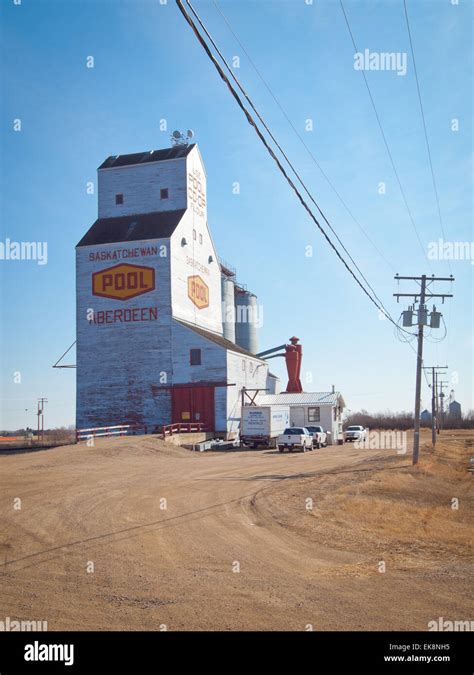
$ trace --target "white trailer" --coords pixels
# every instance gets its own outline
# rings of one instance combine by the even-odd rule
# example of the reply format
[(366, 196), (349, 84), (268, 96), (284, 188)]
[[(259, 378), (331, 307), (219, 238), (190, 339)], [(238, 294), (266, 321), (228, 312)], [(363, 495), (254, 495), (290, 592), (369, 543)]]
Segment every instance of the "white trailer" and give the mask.
[(241, 416), (240, 439), (242, 444), (251, 445), (255, 448), (262, 444), (268, 447), (276, 447), (276, 440), (278, 436), (284, 432), (285, 428), (289, 426), (290, 418), (290, 410), (289, 406), (275, 405), (264, 405), (262, 406), (242, 406)]

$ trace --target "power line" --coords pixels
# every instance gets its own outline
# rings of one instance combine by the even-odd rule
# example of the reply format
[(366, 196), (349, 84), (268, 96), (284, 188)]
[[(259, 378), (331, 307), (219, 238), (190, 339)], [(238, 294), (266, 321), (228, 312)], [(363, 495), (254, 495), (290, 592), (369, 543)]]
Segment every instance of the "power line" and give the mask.
[(300, 141), (310, 157), (345, 209), (353, 221), (361, 231), (371, 245), (392, 271), (396, 271), (389, 260), (383, 254), (366, 232), (365, 228), (362, 226), (349, 207), (314, 155), (302, 136), (277, 98), (239, 38), (229, 21), (216, 0), (212, 0), (215, 7), (221, 16), (254, 70), (269, 93), (292, 129)]
[(444, 328), (444, 335), (438, 339), (432, 338), (434, 339), (430, 339), (432, 331), (427, 335), (425, 336), (428, 342), (430, 342), (436, 344), (443, 341), (446, 337), (448, 332), (446, 322), (445, 324), (444, 318), (445, 317), (441, 316), (441, 320), (443, 324)]
[[(450, 356), (451, 350), (451, 331), (448, 331), (447, 338), (446, 349), (446, 353), (447, 357), (446, 361), (451, 364)], [(453, 303), (449, 303), (448, 316), (448, 322), (451, 327), (452, 323), (451, 325), (451, 319), (452, 307)]]
[[(394, 335), (399, 341), (404, 343), (408, 345), (412, 351), (413, 351), (416, 355), (417, 351), (413, 345), (413, 341), (418, 337), (418, 333), (411, 333), (410, 331), (406, 331), (400, 326), (398, 322), (402, 319), (403, 314), (401, 313), (398, 320), (397, 324), (394, 328)], [(404, 337), (403, 333), (412, 337)]]
[[(424, 248), (412, 214), (397, 170), (380, 118), (365, 72), (362, 68), (361, 70), (364, 80), (375, 115), (383, 140), (388, 155), (405, 205), (411, 223), (423, 254), (424, 259), (426, 259), (426, 253)], [(355, 40), (342, 0), (340, 0), (340, 4), (355, 52), (359, 53)], [(428, 262), (430, 269), (432, 269)]]
[[(404, 4), (404, 10), (412, 57), (417, 91), (421, 114), (428, 156), (434, 191), (441, 231), (444, 240), (446, 239), (441, 211), (437, 186), (433, 167), (432, 158), (427, 129), (419, 81), (417, 70), (414, 50), (410, 26), (406, 0), (403, 0)], [(449, 273), (452, 273), (451, 265), (449, 259), (448, 260)]]
[(426, 385), (427, 383), (428, 388), (431, 388), (431, 385), (429, 381), (425, 371), (426, 369), (426, 367), (422, 365), (422, 371), (425, 379)]
[[(176, 0), (178, 7), (186, 20), (191, 27), (196, 37), (234, 98), (245, 115), (248, 122), (254, 129), (261, 141), (276, 164), (278, 168), (296, 195), (300, 202), (340, 260), (362, 290), (376, 307), (395, 325), (397, 325), (395, 321), (384, 307), (380, 300), (378, 302), (363, 285), (338, 250), (302, 196), (295, 184), (289, 176), (253, 118), (245, 106), (240, 97), (225, 74), (221, 66), (212, 53), (208, 45), (200, 33), (196, 25), (184, 6), (182, 0)], [(189, 0), (185, 1), (202, 26), (203, 25)], [(304, 187), (304, 183), (297, 173), (295, 169), (292, 169), (300, 182)], [(330, 225), (318, 205), (314, 202), (326, 222)], [(246, 99), (250, 100), (245, 93)], [(310, 194), (306, 187), (305, 191)], [(225, 65), (229, 70), (229, 65)], [(225, 61), (221, 55), (222, 60)], [(288, 163), (291, 165), (287, 158)]]
[(324, 220), (330, 229), (358, 272), (382, 307), (386, 312), (382, 302), (369, 282), (362, 272), (353, 258), (335, 231), (299, 175), (294, 166), (281, 146), (249, 97), (223, 55), (219, 48), (191, 3), (187, 0), (187, 4), (222, 61), (230, 75), (247, 101), (291, 169), (296, 178), (310, 199), (316, 207)]

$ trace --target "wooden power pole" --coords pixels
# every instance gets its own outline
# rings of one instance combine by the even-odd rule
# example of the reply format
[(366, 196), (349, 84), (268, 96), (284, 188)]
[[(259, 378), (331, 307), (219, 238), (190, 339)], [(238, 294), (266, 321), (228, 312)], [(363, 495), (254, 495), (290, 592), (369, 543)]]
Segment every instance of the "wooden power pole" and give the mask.
[(44, 405), (49, 400), (43, 397), (38, 400), (38, 410), (37, 414), (38, 418), (37, 429), (37, 437), (39, 442), (41, 435), (41, 440), (44, 440)]
[(436, 444), (436, 432), (439, 425), (437, 418), (438, 414), (437, 409), (438, 409), (437, 400), (437, 375), (446, 373), (448, 366), (440, 367), (442, 366), (431, 366), (427, 367), (423, 366), (423, 370), (430, 370), (432, 375), (431, 394), (431, 419), (432, 441), (433, 448)]
[[(413, 297), (413, 306), (403, 313), (403, 327), (416, 325), (418, 329), (417, 338), (417, 358), (415, 392), (414, 431), (413, 453), (412, 460), (413, 465), (418, 464), (420, 441), (420, 416), (421, 394), (421, 383), (423, 363), (423, 349), (424, 327), (438, 328), (441, 315), (434, 307), (432, 313), (428, 312), (426, 301), (435, 298), (441, 298), (444, 304), (444, 299), (453, 295), (444, 293), (436, 294), (431, 292), (430, 287), (433, 282), (442, 281), (454, 281), (452, 275), (448, 278), (423, 275), (416, 277), (395, 275), (395, 280), (400, 281), (404, 280), (418, 283), (420, 291), (409, 293), (393, 293), (399, 302), (400, 297)], [(413, 315), (416, 315), (416, 321), (413, 325)], [(418, 302), (418, 309), (414, 308)]]
[(439, 383), (440, 393), (439, 395), (440, 399), (440, 425), (441, 431), (444, 427), (444, 413), (445, 415), (444, 406), (444, 401), (445, 395), (443, 389), (448, 386), (448, 382), (444, 381), (440, 381)]

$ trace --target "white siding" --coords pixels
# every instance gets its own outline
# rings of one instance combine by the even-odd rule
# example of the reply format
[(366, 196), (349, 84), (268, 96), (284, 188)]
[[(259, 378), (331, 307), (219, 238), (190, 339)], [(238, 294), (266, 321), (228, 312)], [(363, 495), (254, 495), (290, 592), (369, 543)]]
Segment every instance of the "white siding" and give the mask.
[[(168, 240), (149, 240), (149, 241), (79, 247), (76, 252), (77, 278), (77, 428), (83, 428), (131, 422), (139, 424), (155, 424), (168, 423), (171, 413), (169, 389), (163, 389), (163, 377), (169, 381), (172, 372), (171, 349), (169, 257), (162, 257), (158, 254), (144, 255), (125, 259), (97, 261), (90, 258), (97, 253), (112, 254), (125, 251), (137, 250), (141, 253), (154, 247), (159, 251), (161, 246), (168, 247)], [(125, 301), (92, 295), (92, 274), (121, 262), (155, 268), (155, 290)], [(111, 319), (115, 310), (143, 309), (147, 313), (150, 308), (157, 308), (157, 319), (148, 321), (119, 322), (98, 324), (89, 320), (91, 310), (97, 320), (100, 312), (108, 312)]]
[(269, 374), (268, 378), (267, 385), (268, 394), (279, 394), (281, 390), (281, 382), (279, 378), (275, 376)]
[[(258, 405), (267, 405), (284, 404), (290, 406), (290, 416), (292, 423), (296, 426), (313, 424), (322, 426), (325, 430), (331, 433), (329, 438), (330, 442), (334, 444), (343, 439), (342, 426), (342, 414), (345, 404), (342, 395), (338, 392), (318, 392), (284, 393), (277, 395), (263, 395), (258, 397)], [(309, 408), (319, 407), (320, 411), (320, 421), (309, 421)]]
[(305, 426), (308, 422), (307, 414), (307, 410), (302, 406), (290, 406), (290, 422), (291, 426)]
[[(290, 413), (291, 425), (298, 426), (318, 425), (322, 426), (325, 431), (329, 431), (331, 435), (329, 436), (328, 441), (331, 444), (336, 444), (338, 439), (341, 438), (342, 426), (340, 417), (334, 421), (334, 414), (335, 406), (331, 405), (322, 405), (313, 404), (301, 406), (290, 406)], [(320, 418), (319, 422), (309, 420), (309, 408), (320, 407)]]
[[(171, 250), (172, 300), (173, 316), (217, 333), (222, 334), (221, 278), (217, 255), (207, 223), (207, 208), (202, 209), (203, 215), (198, 214), (190, 202), (189, 207), (180, 222), (171, 239)], [(190, 299), (188, 291), (188, 279), (193, 276), (199, 276), (204, 282), (208, 288), (209, 300), (209, 306), (200, 308)], [(198, 176), (203, 190), (206, 195), (206, 177), (198, 150), (196, 146), (188, 155), (188, 176), (193, 175)], [(183, 237), (186, 241), (186, 245), (182, 245)]]
[[(173, 320), (178, 318), (222, 336), (221, 278), (217, 255), (207, 223), (206, 175), (198, 148), (194, 147), (185, 158), (98, 170), (98, 216), (102, 218), (181, 209), (187, 209), (171, 238), (78, 247), (76, 251), (77, 299), (77, 428), (129, 423), (154, 426), (171, 422), (171, 386), (175, 384), (210, 383), (228, 383), (215, 389), (215, 411), (216, 431), (235, 434), (240, 425), (241, 387), (266, 389), (268, 366), (257, 359), (232, 352)], [(134, 298), (123, 300), (92, 295), (92, 277), (94, 273), (123, 263), (152, 267), (155, 271), (155, 288)], [(210, 305), (199, 308), (188, 295), (188, 279), (198, 275), (208, 287)], [(156, 320), (116, 320), (125, 310), (148, 311), (156, 311)], [(193, 347), (201, 349), (201, 366), (190, 366), (190, 351)], [(115, 194), (124, 194), (124, 204), (115, 205)], [(169, 199), (160, 199), (160, 188), (168, 188)], [(90, 312), (96, 317), (111, 317), (110, 321), (91, 321)], [(183, 236), (187, 243), (182, 245)]]
[[(226, 380), (226, 349), (203, 337), (191, 329), (173, 321), (172, 326), (172, 378), (173, 384), (204, 382), (221, 382)], [(201, 349), (201, 365), (191, 366), (190, 361), (190, 349)]]
[[(209, 235), (208, 228), (195, 225), (192, 213), (188, 210), (175, 231), (171, 240), (171, 262), (172, 280), (171, 284), (173, 316), (217, 333), (222, 334), (221, 284), (219, 267), (216, 253)], [(199, 276), (208, 288), (209, 306), (201, 308), (194, 303), (189, 296), (188, 280), (194, 276)], [(188, 245), (182, 246), (181, 242), (184, 236)], [(197, 240), (193, 240), (193, 230), (196, 230)], [(198, 236), (202, 235), (202, 245)], [(211, 255), (213, 262), (208, 262)]]
[[(173, 321), (172, 326), (172, 344), (173, 384), (207, 382), (226, 383), (230, 386), (215, 387), (215, 428), (218, 433), (234, 434), (239, 430), (241, 410), (241, 394), (243, 386), (252, 389), (258, 388), (265, 389), (268, 366), (256, 359), (232, 352), (201, 336), (193, 330)], [(201, 349), (201, 366), (190, 366), (190, 350), (193, 348)]]
[(331, 434), (328, 440), (330, 444), (337, 444), (337, 426), (334, 422), (334, 406), (323, 406), (320, 410), (320, 425), (323, 427), (324, 431), (329, 431)]
[[(187, 208), (186, 164), (186, 158), (171, 160), (98, 170), (98, 218), (105, 218), (172, 210), (183, 209)], [(160, 188), (168, 188), (169, 199), (160, 199)], [(115, 194), (123, 194), (125, 202), (121, 205), (115, 204)]]
[[(340, 414), (336, 420), (334, 418), (335, 405), (321, 404), (314, 403), (309, 405), (290, 405), (290, 421), (292, 426), (300, 426), (317, 425), (322, 426), (324, 430), (331, 433), (328, 439), (329, 444), (336, 444), (338, 439), (342, 438), (342, 424)], [(319, 421), (309, 421), (309, 408), (319, 407), (320, 411), (320, 417)]]

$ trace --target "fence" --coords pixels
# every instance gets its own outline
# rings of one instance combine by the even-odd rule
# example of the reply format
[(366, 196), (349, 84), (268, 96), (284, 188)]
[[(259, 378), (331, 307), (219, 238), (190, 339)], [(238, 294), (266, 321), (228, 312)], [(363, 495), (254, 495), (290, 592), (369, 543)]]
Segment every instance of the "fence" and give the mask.
[(132, 434), (140, 433), (139, 430), (143, 429), (142, 433), (147, 433), (147, 427), (138, 425), (124, 424), (126, 425), (119, 425), (81, 429), (76, 430), (76, 441), (86, 440), (90, 438), (115, 436), (134, 435)]
[(87, 440), (91, 438), (132, 435), (154, 433), (162, 435), (163, 439), (175, 433), (194, 433), (206, 431), (207, 427), (202, 423), (176, 423), (167, 425), (158, 425), (153, 427), (149, 427), (145, 425), (135, 425), (129, 424), (117, 425), (76, 430), (76, 441), (82, 441)]
[(173, 435), (173, 433), (194, 433), (203, 432), (207, 430), (206, 424), (201, 423), (176, 423), (168, 425), (163, 425), (161, 428), (161, 433), (163, 438), (166, 438), (168, 436)]

